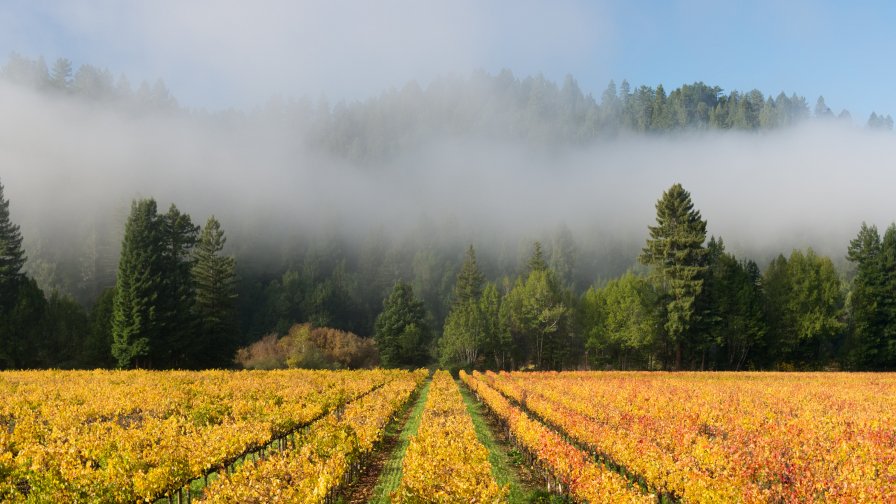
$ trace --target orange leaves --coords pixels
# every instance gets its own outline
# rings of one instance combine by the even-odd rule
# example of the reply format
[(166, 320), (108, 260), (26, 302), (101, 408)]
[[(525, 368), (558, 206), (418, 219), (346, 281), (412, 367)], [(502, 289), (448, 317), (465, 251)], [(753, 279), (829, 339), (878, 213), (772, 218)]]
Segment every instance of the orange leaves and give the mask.
[[(896, 376), (884, 374), (682, 373), (549, 372), (460, 375), (549, 477), (550, 487), (587, 502), (637, 502), (657, 499), (630, 482), (638, 479), (656, 494), (668, 494), (685, 502), (896, 502)], [(263, 460), (251, 459), (209, 485), (206, 498), (211, 502), (319, 502), (339, 487), (382, 437), (386, 424), (426, 376), (426, 372), (385, 371), (331, 372), (293, 370), (266, 372), (0, 372), (0, 502), (138, 502), (160, 497), (285, 433), (298, 429), (287, 448), (269, 451)], [(492, 479), (485, 449), (479, 444), (455, 384), (444, 371), (436, 374), (419, 432), (405, 457), (405, 480), (396, 496), (409, 501), (496, 502), (505, 495)], [(624, 469), (627, 477), (607, 466)]]
[(516, 400), (577, 443), (627, 469), (656, 491), (670, 493), (686, 502), (896, 502), (896, 445), (886, 440), (896, 432), (896, 378), (884, 374), (681, 373), (503, 373), (484, 377), (500, 392)]
[(566, 442), (560, 435), (527, 416), (487, 383), (488, 379), (475, 372), (473, 377), (461, 371), (461, 379), (470, 386), (495, 415), (504, 422), (517, 442), (530, 452), (547, 471), (555, 476), (575, 499), (591, 502), (620, 503), (643, 502), (655, 502), (657, 497), (642, 493), (639, 488), (634, 487), (622, 476), (593, 461), (592, 457)]
[(477, 440), (473, 424), (456, 384), (447, 371), (437, 371), (433, 379), (418, 432), (411, 440), (403, 461), (403, 476), (395, 497), (399, 502), (414, 503), (428, 502), (445, 503), (463, 502), (472, 503), (492, 503), (503, 502), (508, 488), (499, 487), (492, 477), (487, 449)]

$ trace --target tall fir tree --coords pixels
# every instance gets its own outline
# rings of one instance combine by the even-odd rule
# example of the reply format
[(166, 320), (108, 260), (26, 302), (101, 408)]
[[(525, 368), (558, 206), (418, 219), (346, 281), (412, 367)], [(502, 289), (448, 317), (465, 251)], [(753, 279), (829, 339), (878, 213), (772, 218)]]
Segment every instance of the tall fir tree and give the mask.
[(22, 272), (26, 259), (22, 245), (22, 237), (19, 226), (13, 223), (10, 218), (9, 208), (10, 202), (4, 197), (4, 187), (0, 181), (0, 316), (4, 309), (9, 309), (14, 303), (16, 296), (16, 292), (24, 276)]
[(650, 236), (639, 258), (641, 263), (652, 267), (654, 275), (667, 297), (665, 328), (674, 352), (674, 368), (681, 369), (683, 345), (695, 321), (695, 301), (702, 291), (705, 272), (707, 250), (703, 245), (706, 238), (706, 222), (694, 207), (690, 194), (677, 182), (662, 194), (656, 205), (656, 226), (648, 226)]
[(479, 269), (474, 248), (471, 244), (466, 253), (465, 260), (457, 277), (453, 291), (452, 300), (452, 304), (456, 305), (474, 302), (478, 302), (482, 292), (484, 281), (484, 276)]
[(167, 213), (159, 216), (158, 220), (159, 240), (159, 252), (163, 269), (161, 291), (158, 300), (159, 342), (149, 350), (155, 367), (166, 367), (189, 368), (198, 366), (195, 360), (202, 346), (197, 337), (197, 324), (193, 308), (195, 295), (192, 276), (193, 260), (192, 251), (196, 243), (199, 227), (193, 224), (189, 215), (179, 211), (175, 205), (171, 205)]
[[(10, 202), (4, 197), (4, 187), (0, 182), (0, 368), (11, 368), (21, 365), (25, 336), (21, 331), (21, 315), (25, 313), (39, 312), (43, 304), (33, 305), (38, 311), (29, 308), (34, 304), (26, 301), (32, 297), (21, 295), (23, 290), (30, 293), (32, 285), (28, 284), (22, 271), (26, 259), (22, 245), (22, 237), (19, 226), (13, 223), (10, 218), (9, 208)], [(29, 322), (33, 322), (34, 317), (28, 316)], [(33, 290), (38, 290), (35, 283)]]
[(208, 220), (200, 236), (194, 252), (195, 261), (192, 272), (195, 288), (195, 310), (198, 321), (201, 346), (198, 358), (200, 363), (205, 366), (224, 366), (228, 363), (238, 344), (238, 333), (235, 301), (237, 297), (236, 286), (235, 258), (222, 255), (226, 238), (218, 220), (213, 215)]
[(134, 202), (125, 229), (113, 302), (112, 333), (113, 338), (112, 353), (118, 366), (124, 368), (154, 365), (149, 359), (152, 346), (159, 343), (160, 329), (159, 297), (163, 291), (163, 259), (159, 245), (161, 241), (156, 203), (152, 198)]
[(887, 323), (885, 312), (882, 308), (882, 296), (886, 295), (886, 277), (883, 271), (882, 250), (881, 240), (876, 226), (869, 226), (863, 222), (856, 238), (850, 241), (846, 258), (855, 265), (856, 274), (853, 280), (848, 303), (850, 312), (850, 358), (852, 366), (863, 368), (877, 368), (881, 363), (881, 357), (883, 330)]

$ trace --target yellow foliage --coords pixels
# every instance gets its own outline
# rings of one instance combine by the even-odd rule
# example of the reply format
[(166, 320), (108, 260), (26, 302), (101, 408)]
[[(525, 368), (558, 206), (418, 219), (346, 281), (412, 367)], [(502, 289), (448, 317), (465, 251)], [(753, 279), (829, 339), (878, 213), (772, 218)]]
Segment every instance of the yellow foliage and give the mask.
[(447, 371), (437, 371), (432, 382), (417, 434), (411, 439), (403, 461), (403, 476), (395, 497), (399, 502), (410, 503), (434, 502), (439, 503), (495, 503), (504, 501), (508, 491), (507, 487), (499, 487), (492, 476), (487, 449), (477, 440), (473, 424), (456, 384)]

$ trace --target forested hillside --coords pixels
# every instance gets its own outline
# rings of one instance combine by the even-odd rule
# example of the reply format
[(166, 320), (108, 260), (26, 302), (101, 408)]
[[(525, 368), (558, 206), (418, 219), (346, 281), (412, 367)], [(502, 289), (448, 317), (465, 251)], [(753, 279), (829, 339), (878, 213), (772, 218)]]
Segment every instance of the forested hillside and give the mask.
[[(231, 367), (237, 350), (270, 334), (285, 336), (296, 323), (346, 331), (376, 341), (383, 366), (415, 366), (435, 362), (449, 367), (566, 369), (571, 368), (763, 369), (798, 368), (892, 369), (896, 367), (895, 318), (888, 311), (895, 286), (896, 229), (862, 225), (855, 240), (837, 245), (838, 255), (825, 256), (810, 248), (768, 247), (757, 257), (734, 257), (725, 244), (747, 240), (727, 233), (724, 239), (706, 231), (713, 220), (680, 184), (635, 205), (648, 210), (657, 202), (656, 222), (646, 218), (622, 232), (564, 224), (590, 216), (568, 215), (547, 225), (517, 218), (513, 233), (494, 223), (434, 211), (403, 220), (369, 218), (386, 208), (354, 203), (366, 190), (343, 178), (346, 211), (338, 217), (311, 202), (299, 216), (268, 210), (241, 216), (247, 199), (256, 207), (291, 194), (235, 193), (216, 199), (196, 181), (171, 179), (140, 192), (115, 194), (115, 205), (39, 216), (19, 213), (10, 180), (0, 174), (7, 196), (0, 195), (0, 365), (4, 367)], [(183, 108), (162, 81), (132, 85), (126, 76), (61, 59), (50, 64), (13, 55), (0, 72), (0, 85), (28, 92), (64, 111), (69, 107), (130, 124), (196, 125), (241, 143), (248, 137), (289, 146), (289, 158), (315, 176), (360, 172), (373, 179), (387, 171), (411, 181), (430, 167), (407, 162), (416, 151), (447, 141), (523, 145), (545, 160), (640, 137), (682, 138), (708, 131), (746, 130), (759, 137), (807, 123), (852, 123), (849, 111), (832, 111), (820, 96), (813, 105), (797, 94), (731, 91), (699, 82), (671, 89), (611, 82), (598, 98), (581, 90), (572, 76), (559, 85), (544, 78), (477, 72), (466, 78), (441, 78), (422, 86), (414, 82), (363, 101), (330, 103), (324, 98), (275, 99), (252, 111), (208, 111)], [(482, 179), (460, 164), (455, 171), (459, 189), (452, 200), (462, 207)], [(892, 117), (875, 113), (860, 125), (871, 129), (892, 130)], [(160, 212), (150, 190), (170, 185), (182, 187), (160, 202), (171, 209)], [(231, 171), (207, 167), (206, 177), (239, 180)], [(560, 180), (564, 170), (546, 163), (536, 168)], [(565, 196), (554, 194), (529, 206), (550, 207)], [(148, 173), (155, 169), (155, 151), (141, 152)], [(496, 202), (488, 211), (498, 214), (508, 211)], [(390, 189), (413, 194), (413, 185)]]

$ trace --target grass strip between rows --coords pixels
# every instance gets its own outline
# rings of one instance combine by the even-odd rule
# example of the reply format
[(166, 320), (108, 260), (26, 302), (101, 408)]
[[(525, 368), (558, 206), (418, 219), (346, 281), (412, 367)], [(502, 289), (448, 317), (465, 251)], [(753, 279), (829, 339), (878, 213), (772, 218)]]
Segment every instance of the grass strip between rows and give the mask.
[(461, 395), (458, 385), (447, 370), (435, 371), (426, 405), (423, 412), (417, 435), (412, 438), (404, 457), (402, 481), (394, 497), (396, 502), (414, 504), (426, 502), (453, 504), (461, 502), (496, 504), (506, 502), (507, 488), (498, 485), (493, 476), (488, 450), (479, 442), (471, 417)]
[[(508, 450), (513, 448), (499, 442), (487, 420), (483, 406), (475, 397), (473, 392), (462, 381), (457, 380), (464, 401), (472, 419), (478, 439), (489, 451), (489, 460), (492, 466), (492, 473), (499, 485), (508, 485), (510, 490), (506, 501), (510, 504), (522, 504), (554, 502), (568, 502), (564, 498), (550, 493), (544, 488), (530, 488), (522, 481), (517, 468), (522, 461), (515, 463)], [(522, 454), (513, 449), (513, 453), (521, 458)]]
[(373, 494), (369, 502), (373, 504), (391, 504), (390, 494), (399, 486), (402, 476), (402, 463), (411, 437), (416, 435), (431, 385), (431, 377), (423, 386), (412, 408), (411, 413), (401, 432), (397, 446), (384, 466), (379, 479), (374, 489)]
[(530, 453), (530, 461), (538, 464), (552, 478), (548, 478), (549, 489), (555, 489), (561, 494), (570, 494), (578, 500), (593, 502), (634, 503), (654, 503), (658, 500), (656, 495), (644, 493), (637, 483), (597, 461), (588, 453), (569, 443), (557, 432), (536, 419), (530, 418), (527, 413), (514, 404), (500, 392), (494, 389), (482, 375), (474, 371), (472, 376), (462, 372), (461, 377), (476, 393), (494, 414), (498, 416), (512, 433), (517, 443)]

